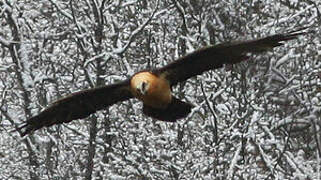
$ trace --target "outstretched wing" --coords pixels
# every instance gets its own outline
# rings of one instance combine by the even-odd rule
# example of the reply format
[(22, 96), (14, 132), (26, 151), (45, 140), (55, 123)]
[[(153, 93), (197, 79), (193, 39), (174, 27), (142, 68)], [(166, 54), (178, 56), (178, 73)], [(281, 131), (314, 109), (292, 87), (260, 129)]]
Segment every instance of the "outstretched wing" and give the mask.
[(22, 126), (17, 129), (21, 131), (21, 136), (28, 134), (43, 127), (48, 127), (56, 124), (67, 123), (73, 120), (77, 119), (84, 118), (97, 111), (112, 105), (117, 102), (122, 101), (129, 99), (133, 97), (130, 91), (130, 81), (126, 80), (119, 83), (114, 84), (81, 91), (74, 93), (55, 102), (53, 104), (37, 115), (27, 120)]
[(298, 36), (307, 33), (303, 32), (294, 31), (289, 33), (283, 34), (278, 34), (264, 38), (254, 40), (239, 42), (221, 44), (203, 48), (194, 52), (175, 61), (161, 68), (153, 70), (153, 73), (157, 74), (164, 77), (169, 81), (172, 86), (187, 79), (200, 74), (211, 69), (221, 68), (225, 64), (233, 64), (238, 63), (249, 58), (246, 54), (249, 53), (259, 53), (273, 49), (275, 47), (283, 45), (282, 41), (286, 41), (294, 39)]

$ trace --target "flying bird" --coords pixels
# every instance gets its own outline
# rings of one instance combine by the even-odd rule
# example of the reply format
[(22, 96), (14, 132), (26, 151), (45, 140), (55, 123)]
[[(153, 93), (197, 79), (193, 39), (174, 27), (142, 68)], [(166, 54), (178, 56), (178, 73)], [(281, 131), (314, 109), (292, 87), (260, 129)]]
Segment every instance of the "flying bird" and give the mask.
[(172, 94), (171, 87), (192, 77), (203, 73), (210, 70), (220, 68), (227, 64), (235, 64), (249, 59), (249, 53), (260, 53), (271, 50), (276, 47), (283, 45), (282, 42), (294, 39), (298, 36), (307, 33), (300, 30), (282, 34), (278, 34), (258, 39), (239, 42), (225, 43), (211, 46), (200, 49), (176, 60), (163, 67), (154, 69), (141, 71), (136, 73), (126, 80), (113, 84), (85, 90), (71, 94), (55, 102), (37, 115), (32, 117), (25, 122), (18, 130), (22, 137), (34, 131), (44, 127), (48, 127), (56, 124), (67, 123), (73, 120), (85, 118), (96, 111), (101, 110), (118, 102), (127, 100), (132, 98), (136, 98), (143, 102), (143, 113), (155, 119), (168, 122), (175, 122), (179, 119), (186, 117), (191, 111), (193, 105), (189, 103), (181, 101)]

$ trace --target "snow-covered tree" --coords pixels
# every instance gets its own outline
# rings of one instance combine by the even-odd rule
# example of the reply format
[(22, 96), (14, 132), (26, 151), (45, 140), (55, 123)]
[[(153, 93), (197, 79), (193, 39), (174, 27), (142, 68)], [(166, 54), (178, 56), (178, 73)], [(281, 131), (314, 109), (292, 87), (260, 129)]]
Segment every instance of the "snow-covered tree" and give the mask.
[[(45, 0), (41, 1), (15, 0), (0, 0), (0, 154), (0, 179), (271, 179), (321, 179), (321, 74), (320, 15), (321, 2), (314, 0), (295, 1), (285, 0), (272, 0), (268, 1), (250, 0), (245, 1), (191, 0), (89, 0), (83, 1)], [(73, 92), (119, 81), (128, 77), (139, 70), (162, 66), (201, 47), (225, 42), (257, 38), (298, 29), (306, 27), (311, 33), (264, 54), (254, 55), (246, 62), (205, 73), (180, 84), (172, 90), (184, 101), (192, 102), (196, 106), (188, 117), (175, 123), (159, 122), (141, 114), (142, 103), (134, 99), (111, 106), (88, 117), (65, 124), (42, 129), (23, 139), (15, 130), (22, 122), (38, 113), (52, 102)]]

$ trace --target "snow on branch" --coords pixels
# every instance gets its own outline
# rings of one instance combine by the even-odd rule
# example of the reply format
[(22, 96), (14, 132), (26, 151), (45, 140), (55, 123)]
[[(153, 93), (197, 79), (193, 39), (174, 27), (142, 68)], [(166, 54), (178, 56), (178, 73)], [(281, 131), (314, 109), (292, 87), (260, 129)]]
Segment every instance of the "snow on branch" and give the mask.
[(5, 39), (1, 37), (0, 38), (0, 44), (8, 48), (10, 44), (10, 42)]
[(57, 9), (60, 13), (69, 19), (72, 20), (73, 18), (71, 14), (66, 12), (67, 11), (62, 10), (58, 4), (55, 2), (57, 1), (49, 0)]
[(121, 48), (117, 48), (113, 50), (114, 55), (115, 54), (122, 55), (128, 48), (134, 40), (137, 35), (148, 25), (153, 18), (158, 8), (159, 2), (159, 0), (158, 0), (156, 4), (156, 6), (153, 12), (152, 11), (152, 15), (140, 26), (132, 32), (131, 36), (130, 36), (128, 41), (125, 46)]
[(242, 148), (242, 143), (239, 143), (237, 146), (237, 148), (234, 154), (233, 158), (230, 163), (230, 166), (228, 170), (228, 174), (227, 172), (228, 176), (227, 179), (234, 179), (231, 177), (233, 177), (235, 169), (237, 165), (237, 161), (238, 161), (240, 157), (240, 153)]

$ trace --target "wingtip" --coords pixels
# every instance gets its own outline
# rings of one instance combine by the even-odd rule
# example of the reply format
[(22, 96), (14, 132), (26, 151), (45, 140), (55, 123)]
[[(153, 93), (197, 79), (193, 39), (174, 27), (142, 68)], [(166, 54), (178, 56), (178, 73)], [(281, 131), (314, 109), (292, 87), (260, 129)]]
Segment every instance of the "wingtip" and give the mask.
[(305, 34), (315, 32), (309, 28), (312, 28), (308, 26), (304, 26), (304, 27), (299, 28), (288, 32), (288, 34), (298, 34), (296, 33), (301, 34)]
[(27, 136), (26, 135), (31, 133), (32, 130), (30, 129), (27, 122), (24, 122), (21, 126), (16, 128), (16, 132), (17, 130), (19, 132), (21, 137)]
[(38, 116), (30, 117), (32, 118), (28, 119), (21, 124), (21, 125), (16, 128), (16, 132), (17, 131), (19, 132), (21, 137), (23, 137), (27, 135), (32, 133), (34, 131), (38, 129), (40, 129), (41, 126), (38, 126), (42, 124), (39, 121), (39, 114)]
[(298, 38), (298, 36), (305, 35), (311, 33), (312, 33), (312, 30), (308, 31), (308, 28), (306, 27), (302, 27), (304, 28), (295, 29), (297, 30), (289, 31), (284, 33), (278, 34), (276, 34), (272, 36), (270, 36), (262, 40), (267, 40), (272, 44), (270, 44), (272, 48), (277, 47), (283, 45), (285, 41), (288, 41), (293, 40)]
[(297, 38), (299, 36), (309, 34), (314, 32), (313, 30), (309, 30), (309, 27), (304, 27), (291, 31), (287, 32), (284, 36), (285, 36), (284, 39), (287, 40), (291, 40)]

